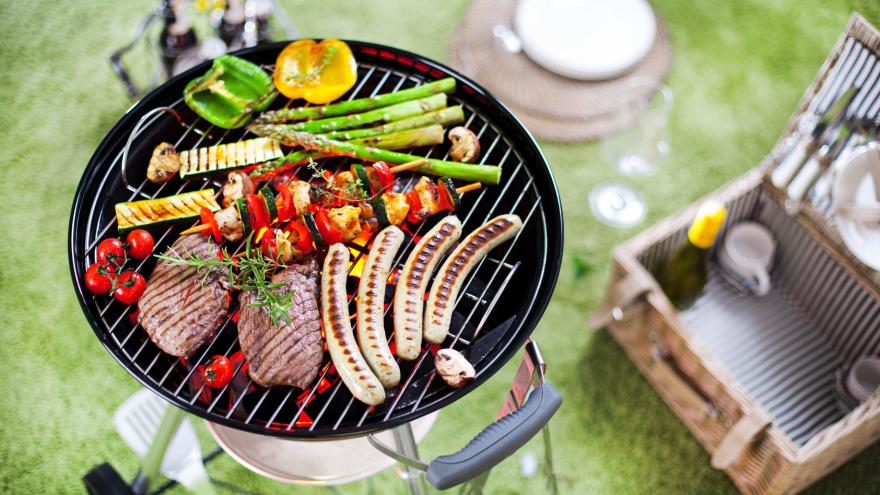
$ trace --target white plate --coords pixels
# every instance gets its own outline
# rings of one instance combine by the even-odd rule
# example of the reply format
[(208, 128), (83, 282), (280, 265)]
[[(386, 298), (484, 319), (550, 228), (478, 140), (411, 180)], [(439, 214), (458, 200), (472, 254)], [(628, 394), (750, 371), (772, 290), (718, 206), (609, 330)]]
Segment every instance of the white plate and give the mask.
[(654, 14), (647, 0), (520, 0), (516, 10), (514, 26), (526, 54), (538, 64), (551, 71), (564, 76), (581, 80), (599, 80), (612, 78), (622, 74), (633, 67), (647, 55), (653, 44), (657, 29)]
[[(875, 170), (880, 174), (880, 145), (872, 143), (851, 152), (849, 161), (836, 175), (832, 190), (832, 195), (835, 204), (871, 205), (877, 203), (871, 171)], [(837, 215), (836, 222), (843, 241), (856, 257), (873, 269), (880, 271), (880, 224), (873, 222), (861, 222)]]

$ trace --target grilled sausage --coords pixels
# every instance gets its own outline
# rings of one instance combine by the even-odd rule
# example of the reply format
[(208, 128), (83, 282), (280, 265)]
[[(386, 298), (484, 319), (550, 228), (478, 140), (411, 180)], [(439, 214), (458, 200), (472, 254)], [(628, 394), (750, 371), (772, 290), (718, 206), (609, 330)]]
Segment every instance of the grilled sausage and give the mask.
[(399, 274), (394, 299), (394, 335), (397, 355), (406, 360), (413, 360), (418, 358), (421, 349), (424, 296), (432, 273), (442, 257), (459, 238), (462, 232), (461, 221), (455, 216), (448, 216), (444, 218), (421, 239), (408, 258)]
[(522, 221), (518, 215), (508, 214), (496, 217), (474, 231), (457, 247), (441, 267), (429, 293), (424, 322), (424, 339), (433, 344), (442, 343), (447, 335), (451, 320), (453, 307), (465, 278), (481, 259), (499, 244), (513, 237), (522, 227)]
[(347, 247), (340, 242), (330, 246), (324, 262), (322, 278), (322, 317), (327, 343), (331, 358), (340, 377), (355, 398), (369, 405), (376, 405), (384, 402), (385, 394), (382, 384), (369, 368), (358, 348), (351, 328), (346, 291), (347, 270), (350, 256)]
[(395, 256), (404, 240), (404, 233), (397, 226), (389, 226), (378, 233), (373, 243), (363, 268), (363, 273), (358, 288), (357, 337), (360, 348), (367, 362), (382, 384), (388, 388), (395, 386), (400, 382), (400, 370), (388, 346), (384, 323), (384, 307), (386, 282)]

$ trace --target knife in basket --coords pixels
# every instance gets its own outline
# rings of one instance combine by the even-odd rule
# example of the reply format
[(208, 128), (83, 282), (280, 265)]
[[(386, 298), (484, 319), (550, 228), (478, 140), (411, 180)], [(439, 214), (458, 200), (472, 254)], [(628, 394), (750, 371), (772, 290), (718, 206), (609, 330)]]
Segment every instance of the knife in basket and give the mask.
[(859, 89), (853, 85), (838, 97), (816, 124), (810, 134), (800, 139), (771, 174), (770, 178), (773, 185), (781, 189), (786, 187), (793, 178), (803, 164), (805, 160), (817, 150), (822, 141), (822, 137), (826, 131), (835, 127), (839, 123)]

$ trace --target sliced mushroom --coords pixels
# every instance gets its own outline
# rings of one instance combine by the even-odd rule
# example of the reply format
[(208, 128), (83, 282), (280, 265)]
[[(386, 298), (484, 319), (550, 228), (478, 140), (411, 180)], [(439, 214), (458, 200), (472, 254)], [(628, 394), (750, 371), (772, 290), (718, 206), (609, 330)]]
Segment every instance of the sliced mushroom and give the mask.
[(435, 357), (435, 367), (438, 373), (441, 377), (450, 387), (457, 388), (461, 388), (475, 378), (475, 369), (460, 352), (448, 348), (439, 350)]
[(230, 241), (237, 241), (243, 237), (243, 225), (239, 216), (238, 210), (234, 205), (220, 210), (214, 214), (215, 221), (217, 222), (219, 229), (224, 238)]
[(480, 152), (480, 144), (476, 135), (468, 129), (459, 125), (449, 130), (448, 137), (452, 144), (449, 152), (451, 157), (456, 161), (468, 163), (473, 163), (479, 158)]
[(181, 164), (179, 156), (174, 147), (171, 143), (163, 142), (155, 147), (150, 160), (147, 171), (147, 177), (149, 181), (159, 184), (169, 181), (179, 171)]
[(227, 181), (222, 190), (223, 195), (222, 206), (227, 207), (233, 205), (236, 200), (254, 191), (254, 186), (247, 174), (239, 171), (233, 171), (228, 174)]

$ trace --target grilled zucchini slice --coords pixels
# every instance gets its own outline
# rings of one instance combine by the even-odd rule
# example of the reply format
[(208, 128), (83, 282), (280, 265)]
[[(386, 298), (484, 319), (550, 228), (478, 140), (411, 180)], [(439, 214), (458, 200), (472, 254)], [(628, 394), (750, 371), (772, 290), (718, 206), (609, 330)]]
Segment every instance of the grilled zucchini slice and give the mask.
[(182, 151), (179, 155), (181, 164), (179, 173), (182, 179), (214, 175), (279, 158), (283, 155), (279, 142), (273, 139), (262, 137), (253, 139)]
[(137, 228), (151, 228), (198, 218), (202, 207), (206, 207), (213, 212), (218, 211), (220, 207), (215, 200), (215, 192), (210, 189), (183, 193), (167, 197), (129, 202), (117, 203), (115, 207), (118, 229), (120, 233)]

